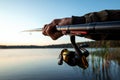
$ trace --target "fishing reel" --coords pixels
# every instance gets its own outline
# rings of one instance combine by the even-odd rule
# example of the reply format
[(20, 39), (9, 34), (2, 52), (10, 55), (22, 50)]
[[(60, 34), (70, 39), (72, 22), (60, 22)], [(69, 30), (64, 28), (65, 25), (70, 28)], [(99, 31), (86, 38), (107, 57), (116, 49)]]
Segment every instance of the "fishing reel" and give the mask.
[(67, 49), (63, 49), (60, 54), (59, 56), (60, 60), (58, 61), (58, 65), (62, 65), (63, 63), (63, 61), (69, 65), (72, 66), (78, 66), (84, 69), (86, 69), (88, 66), (88, 62), (86, 58), (87, 56), (88, 58), (89, 52), (84, 48), (87, 47), (88, 47), (88, 45), (84, 43), (85, 44), (82, 44), (79, 46), (78, 47), (75, 41), (75, 36), (70, 36), (70, 40), (72, 45), (75, 50), (76, 51), (70, 51)]

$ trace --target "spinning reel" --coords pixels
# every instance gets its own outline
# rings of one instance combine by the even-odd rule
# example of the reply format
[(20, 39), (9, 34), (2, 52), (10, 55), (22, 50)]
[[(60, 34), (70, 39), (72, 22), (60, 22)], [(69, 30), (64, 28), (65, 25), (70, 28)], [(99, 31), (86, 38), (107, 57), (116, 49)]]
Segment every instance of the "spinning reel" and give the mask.
[(70, 40), (72, 45), (75, 50), (76, 51), (70, 51), (67, 49), (63, 49), (60, 54), (59, 57), (60, 59), (58, 63), (60, 65), (62, 65), (64, 60), (65, 64), (66, 63), (71, 66), (78, 66), (84, 69), (86, 69), (88, 67), (88, 63), (86, 58), (89, 54), (89, 52), (83, 47), (88, 47), (88, 45), (86, 44), (82, 44), (79, 46), (78, 47), (75, 41), (75, 36), (70, 36)]

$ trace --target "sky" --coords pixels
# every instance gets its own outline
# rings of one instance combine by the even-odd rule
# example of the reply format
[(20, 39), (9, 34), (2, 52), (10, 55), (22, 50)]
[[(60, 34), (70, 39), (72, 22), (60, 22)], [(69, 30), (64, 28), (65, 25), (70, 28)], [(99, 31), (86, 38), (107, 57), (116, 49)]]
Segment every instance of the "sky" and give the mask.
[[(90, 12), (99, 11), (107, 9), (120, 9), (120, 0), (0, 0), (0, 45), (44, 45), (55, 44), (68, 43), (70, 42), (69, 37), (70, 36), (64, 36), (60, 38), (57, 40), (52, 40), (50, 37), (42, 35), (42, 33), (41, 32), (31, 33), (20, 32), (28, 29), (41, 28), (46, 24), (48, 24), (54, 19), (69, 17), (73, 16), (82, 16), (85, 14)], [(90, 40), (85, 38), (79, 37), (78, 36), (76, 41), (79, 42), (90, 41)]]

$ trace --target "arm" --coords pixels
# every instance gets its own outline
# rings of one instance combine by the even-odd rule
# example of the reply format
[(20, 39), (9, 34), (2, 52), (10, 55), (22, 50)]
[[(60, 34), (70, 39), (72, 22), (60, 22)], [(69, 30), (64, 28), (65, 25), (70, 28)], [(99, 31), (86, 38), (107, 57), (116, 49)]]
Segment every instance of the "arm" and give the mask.
[[(104, 10), (102, 11), (96, 12), (92, 12), (84, 15), (84, 16), (81, 17), (77, 16), (73, 16), (72, 19), (72, 24), (78, 24), (85, 23), (98, 22), (111, 21), (119, 21), (120, 19), (120, 10)], [(82, 17), (82, 21), (81, 19)]]
[(63, 36), (62, 32), (57, 30), (56, 27), (56, 25), (61, 26), (75, 24), (81, 24), (95, 22), (99, 22), (112, 21), (116, 21), (120, 20), (120, 10), (105, 10), (98, 12), (94, 12), (86, 14), (83, 16), (73, 16), (70, 18), (57, 19), (53, 20), (50, 24), (45, 25), (43, 30), (43, 34), (49, 36), (54, 40), (58, 39), (59, 37)]

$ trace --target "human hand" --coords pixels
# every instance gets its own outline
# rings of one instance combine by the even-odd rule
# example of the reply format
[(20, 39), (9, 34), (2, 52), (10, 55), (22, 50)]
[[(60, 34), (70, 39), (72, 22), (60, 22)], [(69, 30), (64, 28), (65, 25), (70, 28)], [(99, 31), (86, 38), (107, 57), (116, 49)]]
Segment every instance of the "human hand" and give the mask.
[(63, 18), (61, 19), (54, 19), (50, 24), (46, 24), (43, 29), (42, 33), (47, 36), (49, 36), (54, 40), (58, 39), (59, 37), (63, 36), (62, 32), (61, 31), (57, 31), (56, 27), (57, 25), (60, 26), (68, 25), (72, 24), (72, 18)]

